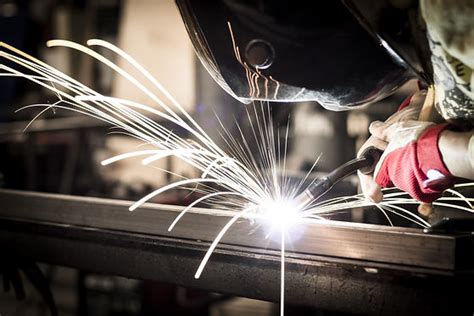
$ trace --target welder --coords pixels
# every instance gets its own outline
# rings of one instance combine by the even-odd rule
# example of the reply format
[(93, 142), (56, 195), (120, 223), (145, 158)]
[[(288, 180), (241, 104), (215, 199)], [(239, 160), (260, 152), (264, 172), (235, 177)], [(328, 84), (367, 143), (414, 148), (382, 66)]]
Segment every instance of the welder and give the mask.
[(474, 2), (467, 0), (453, 1), (405, 0), (312, 1), (281, 0), (177, 0), (177, 4), (199, 59), (219, 85), (234, 97), (244, 103), (260, 100), (282, 102), (315, 101), (326, 109), (335, 111), (348, 110), (376, 102), (390, 95), (410, 79), (417, 78), (421, 89), (406, 100), (397, 112), (384, 122), (373, 122), (369, 129), (371, 136), (358, 152), (360, 156), (369, 146), (384, 150), (372, 174), (359, 173), (362, 191), (366, 197), (376, 202), (382, 199), (381, 187), (396, 186), (421, 202), (431, 202), (441, 196), (442, 192), (461, 179), (474, 179), (474, 139), (473, 135), (474, 111)]

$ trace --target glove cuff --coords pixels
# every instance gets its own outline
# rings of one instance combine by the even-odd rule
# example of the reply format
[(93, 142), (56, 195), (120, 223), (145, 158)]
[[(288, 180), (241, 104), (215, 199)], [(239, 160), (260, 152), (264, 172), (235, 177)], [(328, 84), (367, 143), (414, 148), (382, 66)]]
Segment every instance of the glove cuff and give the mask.
[[(421, 171), (427, 176), (429, 172), (436, 171), (447, 179), (452, 180), (453, 177), (447, 168), (443, 160), (441, 153), (439, 149), (438, 143), (440, 135), (445, 129), (450, 126), (447, 124), (440, 124), (426, 129), (420, 136), (417, 142), (417, 150), (418, 166)], [(449, 187), (451, 183), (449, 180), (450, 184), (446, 183), (447, 187)]]

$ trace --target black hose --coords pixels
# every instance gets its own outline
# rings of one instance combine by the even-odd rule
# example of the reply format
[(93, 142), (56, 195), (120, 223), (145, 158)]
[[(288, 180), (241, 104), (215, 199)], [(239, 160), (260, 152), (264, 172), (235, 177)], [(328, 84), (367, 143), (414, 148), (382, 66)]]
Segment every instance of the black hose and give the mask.
[(323, 177), (318, 179), (309, 186), (304, 192), (314, 200), (318, 199), (328, 191), (337, 183), (349, 175), (358, 170), (365, 174), (372, 173), (382, 153), (382, 151), (374, 147), (369, 147), (358, 157), (342, 165)]

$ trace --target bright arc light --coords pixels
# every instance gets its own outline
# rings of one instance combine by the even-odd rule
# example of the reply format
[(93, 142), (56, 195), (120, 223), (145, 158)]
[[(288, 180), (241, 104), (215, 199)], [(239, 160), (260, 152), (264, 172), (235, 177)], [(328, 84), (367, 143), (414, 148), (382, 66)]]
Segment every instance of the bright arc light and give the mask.
[(280, 200), (268, 201), (261, 204), (260, 208), (263, 212), (264, 218), (271, 226), (273, 230), (286, 230), (297, 222), (299, 216), (298, 207), (291, 201), (282, 199)]

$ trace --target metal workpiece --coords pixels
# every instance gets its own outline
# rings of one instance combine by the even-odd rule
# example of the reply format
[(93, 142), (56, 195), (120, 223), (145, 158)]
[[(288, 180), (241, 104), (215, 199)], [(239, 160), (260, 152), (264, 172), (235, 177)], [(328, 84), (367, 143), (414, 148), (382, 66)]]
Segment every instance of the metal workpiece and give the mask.
[[(22, 255), (44, 262), (73, 267), (92, 272), (111, 274), (140, 279), (162, 281), (184, 286), (275, 302), (279, 302), (279, 287), (280, 259), (278, 251), (265, 250), (246, 247), (223, 245), (216, 250), (200, 279), (196, 280), (193, 276), (209, 244), (185, 239), (169, 238), (104, 230), (86, 229), (68, 225), (36, 224), (17, 221), (0, 220), (0, 239), (2, 246), (6, 243)], [(455, 280), (452, 275), (434, 275), (427, 273), (389, 269), (375, 264), (309, 255), (288, 254), (286, 261), (285, 288), (285, 304), (306, 305), (328, 310), (373, 315), (433, 315), (440, 311), (447, 315), (447, 306), (463, 308), (468, 292), (462, 290), (470, 281), (465, 276)]]
[[(180, 220), (172, 231), (168, 231), (169, 226), (184, 207), (147, 203), (131, 213), (127, 208), (134, 202), (97, 198), (6, 190), (0, 190), (0, 217), (26, 221), (41, 222), (78, 226), (90, 229), (102, 229), (167, 237), (211, 242), (236, 212), (202, 208), (193, 208)], [(291, 239), (293, 234), (289, 234), (286, 249), (290, 252), (363, 260), (388, 264), (402, 265), (428, 269), (454, 270), (460, 267), (474, 267), (473, 259), (458, 255), (460, 251), (458, 242), (462, 240), (473, 240), (472, 234), (426, 234), (422, 229), (395, 227), (356, 223), (304, 219), (292, 228), (299, 237)], [(242, 219), (236, 222), (221, 240), (223, 244), (251, 247), (272, 250), (280, 250), (280, 238), (267, 238), (268, 231), (258, 221), (252, 225), (248, 219)]]
[[(194, 274), (211, 242), (234, 212), (219, 212), (220, 216), (213, 215), (218, 211), (207, 209), (196, 209), (184, 216), (173, 232), (168, 232), (167, 228), (182, 207), (148, 204), (133, 212), (127, 211), (132, 202), (94, 198), (0, 190), (0, 245), (6, 254), (10, 251), (37, 261), (73, 267), (83, 270), (149, 280), (156, 280), (218, 292), (278, 302), (279, 298), (280, 248), (278, 243), (264, 238), (263, 232), (245, 220), (236, 223), (213, 254), (200, 279), (195, 279)], [(307, 305), (329, 310), (375, 315), (430, 315), (449, 311), (447, 307), (457, 306), (459, 310), (469, 310), (468, 291), (464, 291), (465, 285), (472, 283), (472, 259), (467, 254), (472, 252), (472, 238), (469, 234), (459, 235), (425, 234), (421, 229), (401, 228), (349, 223), (325, 223), (314, 221), (300, 225), (304, 232), (300, 239), (287, 243), (285, 286), (285, 303)]]

